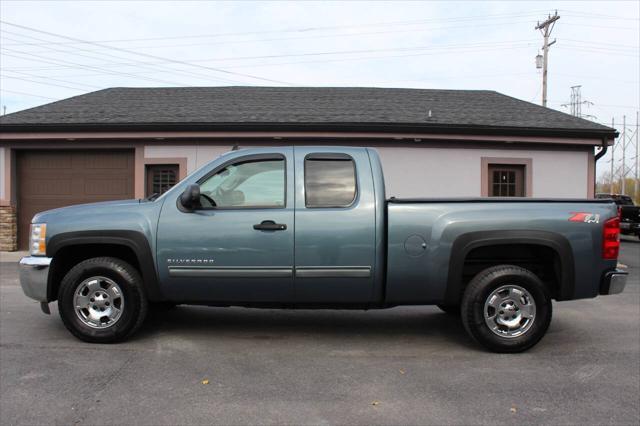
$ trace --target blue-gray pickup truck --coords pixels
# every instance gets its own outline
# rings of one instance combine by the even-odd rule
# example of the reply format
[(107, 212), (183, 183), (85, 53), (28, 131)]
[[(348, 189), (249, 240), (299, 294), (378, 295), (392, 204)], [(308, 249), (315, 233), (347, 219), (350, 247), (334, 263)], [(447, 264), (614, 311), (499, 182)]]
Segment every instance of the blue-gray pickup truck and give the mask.
[(49, 314), (49, 303), (56, 300), (62, 321), (72, 334), (85, 341), (100, 343), (120, 341), (134, 334), (150, 309), (180, 304), (282, 308), (375, 309), (406, 305), (437, 305), (445, 312), (459, 316), (470, 336), (489, 349), (500, 352), (518, 352), (535, 345), (545, 334), (552, 316), (552, 300), (562, 301), (623, 292), (628, 273), (616, 267), (619, 248), (619, 220), (615, 205), (609, 200), (465, 199), (387, 199), (380, 158), (374, 149), (360, 148), (297, 146), (231, 151), (199, 169), (158, 198), (78, 205), (39, 213), (32, 219), (30, 256), (20, 261), (20, 282), (26, 295), (41, 302), (42, 310)]

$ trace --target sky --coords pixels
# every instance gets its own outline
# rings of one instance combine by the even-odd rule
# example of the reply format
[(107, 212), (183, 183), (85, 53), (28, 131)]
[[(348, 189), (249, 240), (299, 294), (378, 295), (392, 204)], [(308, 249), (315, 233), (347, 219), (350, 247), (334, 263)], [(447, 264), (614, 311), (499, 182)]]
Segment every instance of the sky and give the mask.
[[(211, 86), (248, 85), (293, 86), (352, 86), (495, 90), (526, 101), (541, 103), (542, 75), (535, 65), (535, 56), (541, 52), (542, 35), (533, 27), (557, 10), (560, 16), (550, 37), (557, 42), (550, 48), (548, 106), (568, 113), (572, 86), (580, 85), (584, 104), (581, 112), (590, 119), (616, 127), (622, 134), (623, 115), (627, 122), (627, 136), (636, 130), (636, 115), (640, 107), (640, 1), (594, 1), (404, 2), (305, 2), (75, 1), (23, 1), (1, 0), (0, 5), (0, 106), (9, 113), (107, 87)], [(597, 163), (599, 177), (610, 169), (610, 153)], [(627, 167), (631, 169), (635, 153), (627, 149)], [(621, 146), (617, 146), (615, 168), (620, 168)]]

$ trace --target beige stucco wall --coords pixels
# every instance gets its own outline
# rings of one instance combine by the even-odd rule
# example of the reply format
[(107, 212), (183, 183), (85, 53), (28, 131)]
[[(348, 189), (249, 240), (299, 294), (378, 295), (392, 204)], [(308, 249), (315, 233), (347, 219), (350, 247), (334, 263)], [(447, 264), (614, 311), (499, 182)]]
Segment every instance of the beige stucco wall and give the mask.
[[(583, 198), (588, 196), (588, 154), (584, 151), (543, 150), (453, 148), (378, 146), (384, 169), (387, 192), (387, 196), (406, 197), (481, 197), (481, 157), (528, 158), (532, 163), (532, 197), (570, 197)], [(186, 158), (188, 173), (231, 149), (233, 145), (181, 145), (145, 146), (144, 153), (145, 158)], [(249, 147), (243, 143), (242, 148)]]
[(190, 173), (215, 158), (232, 149), (232, 145), (187, 145), (173, 146), (170, 145), (166, 146), (144, 146), (144, 158), (178, 158), (183, 157), (187, 159), (187, 173)]
[(385, 173), (387, 196), (406, 197), (426, 196), (431, 197), (458, 197), (471, 196), (476, 197), (481, 195), (481, 157), (531, 158), (532, 162), (532, 181), (533, 197), (587, 197), (588, 179), (588, 156), (586, 152), (572, 151), (515, 150), (489, 149), (408, 148), (378, 147), (378, 151), (381, 157)]

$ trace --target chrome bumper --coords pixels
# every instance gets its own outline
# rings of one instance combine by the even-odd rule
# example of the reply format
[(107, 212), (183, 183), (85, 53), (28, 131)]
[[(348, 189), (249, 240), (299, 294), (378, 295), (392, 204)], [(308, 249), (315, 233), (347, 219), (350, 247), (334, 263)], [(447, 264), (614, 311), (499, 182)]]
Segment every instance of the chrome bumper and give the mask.
[(21, 286), (25, 295), (40, 302), (47, 303), (48, 278), (49, 268), (52, 258), (45, 257), (29, 256), (21, 259), (19, 263), (19, 273)]
[(600, 287), (600, 294), (605, 295), (610, 295), (622, 293), (626, 285), (627, 278), (628, 276), (628, 272), (621, 270), (617, 269), (606, 273), (603, 278)]

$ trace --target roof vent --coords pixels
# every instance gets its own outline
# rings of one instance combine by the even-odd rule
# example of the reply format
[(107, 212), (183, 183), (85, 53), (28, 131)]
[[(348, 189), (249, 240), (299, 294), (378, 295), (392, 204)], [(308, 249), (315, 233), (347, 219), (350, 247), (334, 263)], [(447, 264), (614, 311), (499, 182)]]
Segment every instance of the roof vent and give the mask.
[(432, 111), (430, 108), (428, 111), (428, 118), (432, 118)]

